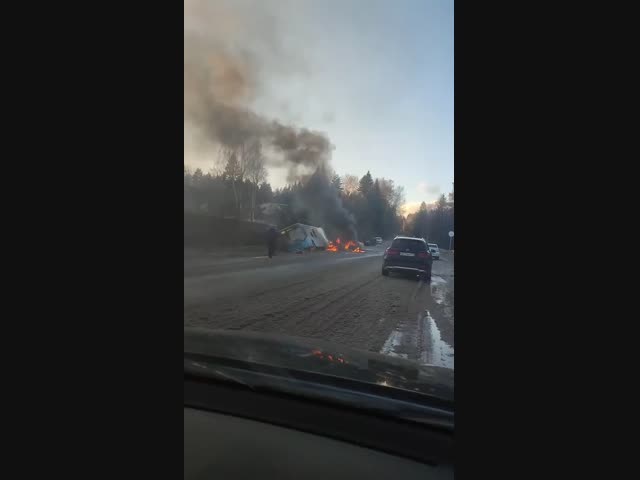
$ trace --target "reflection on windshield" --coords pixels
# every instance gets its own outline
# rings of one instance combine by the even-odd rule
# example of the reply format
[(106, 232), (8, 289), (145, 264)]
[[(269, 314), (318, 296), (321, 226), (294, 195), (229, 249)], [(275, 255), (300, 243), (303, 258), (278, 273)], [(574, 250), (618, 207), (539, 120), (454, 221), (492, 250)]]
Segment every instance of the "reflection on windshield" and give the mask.
[(318, 340), (254, 332), (242, 332), (188, 327), (185, 331), (185, 361), (189, 368), (225, 379), (233, 378), (236, 382), (251, 384), (252, 380), (241, 373), (245, 368), (254, 373), (263, 373), (272, 378), (274, 374), (291, 380), (310, 381), (306, 373), (323, 374), (327, 385), (346, 387), (351, 389), (358, 388), (355, 384), (375, 384), (426, 395), (446, 401), (453, 401), (453, 371), (401, 359)]

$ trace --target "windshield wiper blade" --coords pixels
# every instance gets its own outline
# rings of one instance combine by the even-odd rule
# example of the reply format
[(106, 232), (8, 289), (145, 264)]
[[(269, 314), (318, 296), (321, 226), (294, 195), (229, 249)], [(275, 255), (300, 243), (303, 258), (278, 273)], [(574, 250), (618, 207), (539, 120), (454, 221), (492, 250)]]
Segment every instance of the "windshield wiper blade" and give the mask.
[(201, 377), (203, 375), (210, 379), (220, 380), (242, 386), (255, 391), (255, 387), (246, 381), (238, 377), (227, 372), (224, 372), (214, 366), (191, 360), (185, 358), (184, 363), (185, 374), (189, 375), (189, 374)]
[(419, 403), (365, 391), (366, 384), (352, 380), (351, 386), (331, 385), (329, 375), (324, 383), (322, 375), (315, 375), (318, 381), (303, 379), (289, 373), (286, 369), (278, 368), (271, 373), (252, 368), (240, 368), (221, 365), (216, 362), (208, 361), (197, 355), (185, 355), (185, 374), (201, 378), (233, 384), (258, 392), (268, 392), (291, 395), (328, 403), (335, 403), (351, 408), (356, 408), (399, 419), (441, 427), (452, 430), (454, 422), (454, 414), (440, 405), (429, 403), (429, 399), (425, 396), (424, 402)]

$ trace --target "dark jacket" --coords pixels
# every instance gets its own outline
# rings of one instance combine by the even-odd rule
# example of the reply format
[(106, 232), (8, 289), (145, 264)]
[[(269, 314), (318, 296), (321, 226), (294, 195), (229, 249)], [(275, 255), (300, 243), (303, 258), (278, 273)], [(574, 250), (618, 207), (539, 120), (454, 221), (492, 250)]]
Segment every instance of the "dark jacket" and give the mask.
[(273, 227), (271, 227), (267, 232), (267, 239), (268, 243), (273, 244), (275, 243), (279, 235), (278, 231)]

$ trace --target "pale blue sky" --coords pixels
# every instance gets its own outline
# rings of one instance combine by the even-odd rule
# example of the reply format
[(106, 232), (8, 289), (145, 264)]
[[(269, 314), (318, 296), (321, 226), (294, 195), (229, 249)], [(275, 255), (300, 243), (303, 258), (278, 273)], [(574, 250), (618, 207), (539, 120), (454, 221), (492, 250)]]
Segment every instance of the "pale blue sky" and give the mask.
[[(430, 202), (451, 190), (454, 177), (454, 3), (450, 0), (264, 0), (250, 6), (259, 18), (270, 17), (262, 24), (275, 20), (279, 57), (271, 55), (268, 67), (260, 71), (261, 90), (251, 105), (257, 112), (284, 122), (326, 132), (335, 146), (332, 163), (337, 173), (363, 175), (368, 169), (374, 177), (386, 177), (405, 187), (407, 203)], [(283, 175), (271, 171), (270, 180), (275, 186), (283, 182)], [(271, 66), (286, 57), (286, 68)], [(272, 39), (272, 34), (255, 37)]]

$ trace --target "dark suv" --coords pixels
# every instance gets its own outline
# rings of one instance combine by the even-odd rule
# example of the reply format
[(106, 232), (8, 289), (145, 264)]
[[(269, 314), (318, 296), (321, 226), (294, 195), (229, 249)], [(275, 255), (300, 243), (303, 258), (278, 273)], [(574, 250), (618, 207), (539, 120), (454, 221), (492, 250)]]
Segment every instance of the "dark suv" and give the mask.
[(382, 274), (386, 276), (391, 271), (396, 271), (415, 274), (426, 280), (430, 280), (433, 260), (425, 239), (412, 237), (403, 237), (399, 236), (395, 237), (390, 247), (386, 249), (383, 258)]

